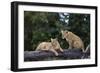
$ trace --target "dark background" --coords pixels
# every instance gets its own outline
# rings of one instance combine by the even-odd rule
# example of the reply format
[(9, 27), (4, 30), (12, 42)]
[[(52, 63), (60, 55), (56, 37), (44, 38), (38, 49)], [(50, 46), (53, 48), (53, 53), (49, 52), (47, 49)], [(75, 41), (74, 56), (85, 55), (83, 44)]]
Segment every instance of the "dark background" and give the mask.
[(68, 44), (65, 39), (62, 39), (61, 36), (61, 30), (68, 30), (74, 33), (80, 37), (83, 41), (85, 45), (85, 48), (89, 43), (90, 45), (90, 14), (69, 13), (61, 13), (45, 12), (36, 12), (28, 11), (24, 11), (24, 51), (30, 51), (35, 50), (39, 43), (43, 42), (44, 41), (49, 42), (51, 38), (58, 38), (58, 40), (60, 44), (63, 49), (67, 49), (68, 48)]

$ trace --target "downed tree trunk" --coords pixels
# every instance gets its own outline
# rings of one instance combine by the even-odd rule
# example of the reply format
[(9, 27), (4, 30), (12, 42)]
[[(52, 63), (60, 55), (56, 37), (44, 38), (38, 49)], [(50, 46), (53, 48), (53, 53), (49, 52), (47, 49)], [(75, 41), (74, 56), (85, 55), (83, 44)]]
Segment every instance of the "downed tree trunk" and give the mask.
[(24, 54), (24, 61), (37, 61), (48, 60), (52, 60), (57, 59), (55, 60), (59, 59), (61, 60), (64, 59), (62, 60), (69, 59), (83, 59), (81, 58), (85, 59), (83, 58), (89, 58), (90, 54), (90, 50), (89, 50), (85, 53), (84, 53), (77, 49), (71, 49), (69, 50), (64, 50), (64, 52), (59, 52), (58, 50), (58, 54), (60, 55), (56, 56), (55, 55), (55, 54), (49, 51), (25, 51)]

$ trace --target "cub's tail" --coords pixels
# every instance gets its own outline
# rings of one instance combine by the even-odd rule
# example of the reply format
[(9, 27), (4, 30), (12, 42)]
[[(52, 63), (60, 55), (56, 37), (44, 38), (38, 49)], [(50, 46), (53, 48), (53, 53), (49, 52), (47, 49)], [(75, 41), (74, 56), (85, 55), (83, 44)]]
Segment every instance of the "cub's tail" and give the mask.
[(84, 52), (85, 53), (89, 51), (90, 49), (90, 43), (86, 48)]

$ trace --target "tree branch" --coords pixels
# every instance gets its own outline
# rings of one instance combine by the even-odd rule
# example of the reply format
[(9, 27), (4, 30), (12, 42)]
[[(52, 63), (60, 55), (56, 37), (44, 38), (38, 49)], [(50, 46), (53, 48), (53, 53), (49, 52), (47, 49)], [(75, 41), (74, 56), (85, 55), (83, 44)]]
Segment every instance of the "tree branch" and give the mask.
[(55, 55), (53, 52), (47, 51), (25, 51), (24, 54), (24, 61), (35, 61), (48, 60), (61, 59), (59, 60), (66, 59), (83, 59), (81, 58), (85, 59), (83, 58), (89, 58), (90, 54), (90, 50), (89, 50), (85, 53), (84, 53), (77, 49), (72, 49), (68, 50), (64, 50), (64, 52), (59, 52), (58, 50), (58, 54), (60, 55), (56, 56)]

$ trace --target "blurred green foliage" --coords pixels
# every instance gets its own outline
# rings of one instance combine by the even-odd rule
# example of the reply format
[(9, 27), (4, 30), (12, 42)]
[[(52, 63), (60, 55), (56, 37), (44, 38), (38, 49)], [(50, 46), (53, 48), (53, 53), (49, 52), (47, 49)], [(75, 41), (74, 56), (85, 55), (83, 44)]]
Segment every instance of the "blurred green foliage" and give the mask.
[(58, 40), (62, 48), (64, 49), (68, 48), (68, 42), (67, 44), (66, 40), (62, 39), (61, 34), (61, 29), (66, 30), (72, 31), (74, 33), (80, 37), (83, 41), (85, 45), (85, 48), (90, 42), (90, 15), (88, 14), (81, 14), (77, 13), (79, 14), (71, 13), (61, 13), (45, 12), (36, 12), (28, 11), (24, 11), (24, 48), (25, 52), (26, 50), (30, 51), (31, 50), (35, 50), (39, 43), (44, 42), (42, 41), (46, 41), (49, 42), (50, 40), (50, 38), (58, 38)]

